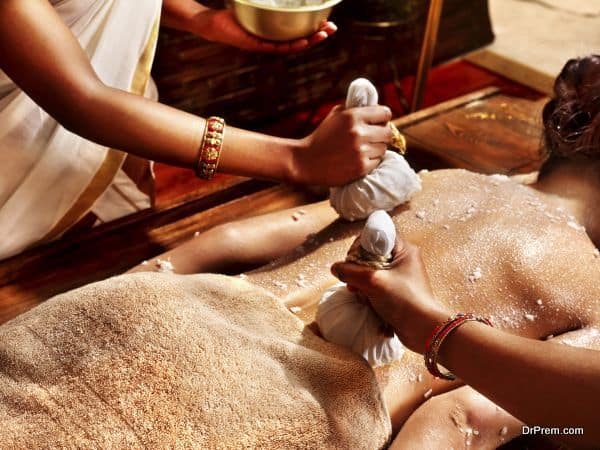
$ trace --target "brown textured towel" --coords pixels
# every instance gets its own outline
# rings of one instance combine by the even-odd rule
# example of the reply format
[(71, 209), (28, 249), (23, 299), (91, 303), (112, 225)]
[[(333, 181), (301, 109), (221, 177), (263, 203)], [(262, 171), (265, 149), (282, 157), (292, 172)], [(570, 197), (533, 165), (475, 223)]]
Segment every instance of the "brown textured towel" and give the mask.
[(373, 449), (385, 446), (391, 434), (389, 420), (373, 373), (362, 359), (313, 335), (269, 293), (244, 281), (217, 275), (186, 276), (150, 273), (141, 273), (112, 278), (56, 297), (0, 327), (0, 448), (332, 448)]

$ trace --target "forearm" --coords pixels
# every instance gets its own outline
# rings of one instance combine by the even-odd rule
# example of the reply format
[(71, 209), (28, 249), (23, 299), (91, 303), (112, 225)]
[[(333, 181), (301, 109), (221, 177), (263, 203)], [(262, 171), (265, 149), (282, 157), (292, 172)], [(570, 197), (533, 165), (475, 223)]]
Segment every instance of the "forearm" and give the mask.
[(231, 273), (252, 269), (266, 264), (288, 253), (305, 241), (308, 235), (318, 232), (337, 218), (335, 211), (325, 201), (269, 213), (219, 225), (201, 233), (185, 243), (161, 255), (145, 264), (133, 268), (129, 272), (158, 270), (157, 259), (170, 260), (176, 273), (198, 273), (202, 272)]
[[(440, 355), (440, 363), (446, 367), (471, 386), (518, 418), (529, 424), (550, 427), (584, 427), (584, 435), (573, 439), (577, 445), (590, 445), (600, 443), (600, 431), (597, 427), (596, 405), (600, 402), (600, 363), (599, 353), (595, 351), (518, 337), (478, 323), (469, 322), (456, 330), (444, 341)], [(566, 440), (568, 436), (559, 436)]]
[[(66, 107), (58, 108), (62, 111), (77, 111), (67, 114), (61, 113), (64, 124), (77, 134), (106, 146), (118, 149), (153, 160), (190, 168), (195, 167), (206, 121), (194, 115), (115, 89), (101, 85), (93, 89), (94, 93), (87, 95), (87, 100), (78, 108)], [(279, 180), (292, 180), (294, 171), (292, 155), (293, 151), (302, 147), (302, 141), (278, 138), (242, 130), (227, 125), (225, 132), (219, 167), (219, 171), (238, 175)]]
[(189, 32), (194, 31), (194, 19), (197, 19), (199, 14), (203, 14), (210, 10), (194, 0), (164, 0), (162, 9), (161, 24), (170, 28)]
[[(533, 426), (558, 427), (583, 427), (585, 434), (576, 436), (561, 435), (556, 438), (570, 440), (577, 446), (594, 448), (600, 443), (600, 430), (597, 426), (597, 406), (600, 401), (600, 351), (546, 342), (515, 336), (478, 322), (469, 321), (453, 330), (441, 344), (437, 362), (451, 371), (460, 379), (519, 419)], [(409, 349), (422, 354), (433, 330), (451, 314), (447, 306), (435, 299), (419, 249), (408, 242), (398, 239), (390, 269), (376, 271), (351, 263), (337, 263), (331, 268), (338, 278), (367, 296), (372, 307), (393, 326), (399, 338)], [(567, 333), (579, 343), (597, 341), (598, 329), (584, 328)]]
[(190, 168), (194, 166), (203, 134), (205, 123), (203, 119), (133, 94), (105, 86), (98, 81), (84, 99), (78, 98), (71, 103), (67, 97), (59, 97), (65, 101), (55, 106), (55, 111), (49, 111), (60, 123), (71, 131), (87, 139), (108, 147), (117, 149), (153, 160)]

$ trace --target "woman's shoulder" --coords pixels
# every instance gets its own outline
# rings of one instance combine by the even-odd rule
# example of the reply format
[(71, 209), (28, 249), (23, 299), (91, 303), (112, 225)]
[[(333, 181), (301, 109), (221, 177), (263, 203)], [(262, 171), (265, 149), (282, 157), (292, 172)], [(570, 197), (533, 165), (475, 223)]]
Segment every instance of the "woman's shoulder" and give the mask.
[[(529, 268), (533, 274), (541, 265), (576, 266), (579, 260), (585, 257), (588, 262), (597, 260), (600, 265), (600, 259), (595, 257), (597, 251), (582, 225), (566, 210), (532, 187), (518, 182), (505, 175), (484, 175), (460, 169), (450, 169), (421, 173), (424, 189), (414, 197), (409, 204), (395, 212), (394, 219), (399, 230), (403, 230), (406, 237), (420, 243), (425, 248), (431, 247), (436, 253), (462, 251), (473, 255), (488, 254), (495, 251), (501, 253), (503, 261), (512, 260), (511, 264)], [(591, 270), (586, 266), (582, 270)]]

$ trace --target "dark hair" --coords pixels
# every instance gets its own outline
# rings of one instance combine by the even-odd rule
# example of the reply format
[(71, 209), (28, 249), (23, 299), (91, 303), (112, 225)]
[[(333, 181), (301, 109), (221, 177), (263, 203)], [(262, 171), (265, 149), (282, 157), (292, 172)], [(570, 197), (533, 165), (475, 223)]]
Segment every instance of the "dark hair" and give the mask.
[(571, 159), (580, 156), (600, 158), (600, 55), (592, 55), (580, 58), (572, 59), (566, 63), (554, 84), (554, 96), (545, 106), (543, 110), (544, 138), (545, 147), (550, 159)]

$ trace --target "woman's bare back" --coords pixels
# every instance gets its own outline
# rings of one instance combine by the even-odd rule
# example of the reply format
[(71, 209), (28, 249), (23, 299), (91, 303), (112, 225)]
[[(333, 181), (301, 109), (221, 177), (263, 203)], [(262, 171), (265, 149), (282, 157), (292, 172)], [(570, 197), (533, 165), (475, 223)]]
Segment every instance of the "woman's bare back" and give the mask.
[[(518, 184), (503, 176), (484, 176), (462, 170), (445, 170), (422, 174), (424, 189), (409, 202), (392, 213), (399, 234), (405, 239), (420, 245), (436, 297), (455, 311), (472, 312), (489, 317), (495, 326), (520, 335), (535, 338), (543, 338), (586, 327), (591, 331), (577, 336), (581, 345), (600, 345), (595, 327), (600, 320), (600, 260), (598, 252), (584, 230), (559, 204), (557, 200), (530, 187)], [(307, 323), (312, 321), (316, 305), (323, 291), (337, 280), (328, 272), (332, 262), (344, 259), (348, 248), (361, 229), (363, 222), (351, 224), (336, 221), (320, 232), (291, 254), (269, 265), (248, 274), (249, 280), (266, 288), (281, 298), (291, 307), (302, 308), (298, 315)], [(398, 424), (417, 405), (430, 395), (449, 388), (447, 383), (432, 380), (425, 371), (420, 357), (407, 351), (407, 358), (380, 373), (393, 420)], [(325, 203), (318, 208), (330, 208)], [(309, 214), (319, 213), (313, 209)]]
[[(598, 321), (600, 260), (597, 251), (585, 232), (567, 212), (558, 207), (547, 195), (502, 176), (484, 176), (461, 170), (445, 170), (423, 174), (424, 189), (410, 203), (397, 209), (392, 215), (400, 236), (421, 247), (435, 293), (440, 300), (457, 311), (471, 311), (489, 316), (497, 326), (523, 335), (540, 338)], [(328, 271), (332, 263), (344, 258), (352, 241), (360, 231), (363, 222), (349, 223), (338, 221), (311, 238), (292, 254), (247, 275), (251, 280), (285, 299), (286, 303), (308, 309), (319, 300), (319, 294), (335, 280)]]

